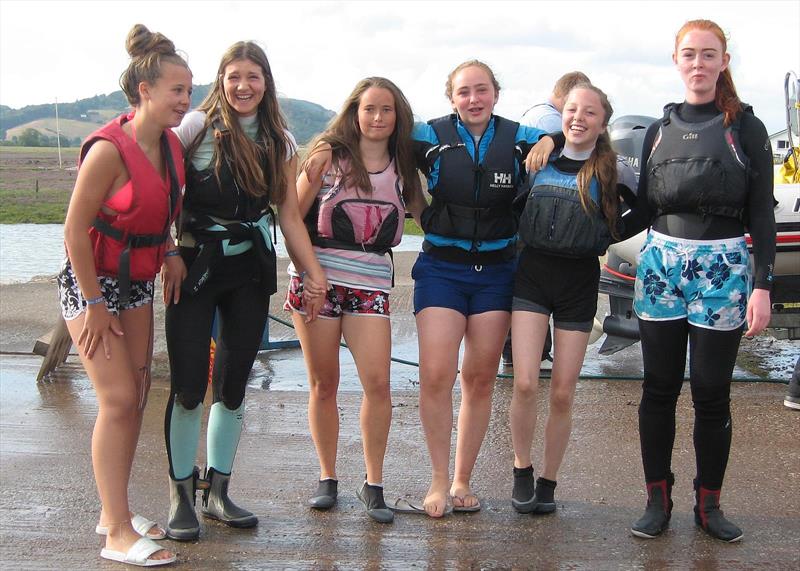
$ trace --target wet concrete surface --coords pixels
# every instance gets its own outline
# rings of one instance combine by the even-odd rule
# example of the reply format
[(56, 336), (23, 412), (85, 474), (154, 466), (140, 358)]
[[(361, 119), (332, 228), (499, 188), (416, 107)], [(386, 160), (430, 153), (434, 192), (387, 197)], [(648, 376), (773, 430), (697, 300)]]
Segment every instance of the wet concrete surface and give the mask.
[[(760, 383), (735, 383), (732, 388), (734, 440), (723, 497), (725, 513), (746, 531), (742, 543), (730, 545), (710, 539), (693, 524), (691, 482), (695, 469), (691, 440), (692, 410), (687, 387), (679, 402), (674, 467), (676, 474), (672, 527), (659, 539), (647, 541), (631, 537), (628, 526), (641, 515), (645, 502), (636, 423), (640, 388), (637, 382), (581, 381), (576, 395), (573, 432), (556, 491), (559, 510), (551, 516), (519, 516), (510, 506), (512, 454), (508, 418), (512, 382), (501, 379), (495, 392), (492, 420), (472, 481), (485, 506), (478, 514), (453, 514), (439, 521), (412, 515), (398, 516), (391, 526), (369, 521), (355, 495), (364, 473), (358, 418), (360, 398), (355, 381), (340, 393), (339, 505), (329, 513), (312, 512), (304, 503), (316, 486), (317, 462), (307, 425), (305, 379), (299, 349), (261, 353), (248, 388), (244, 430), (232, 482), (232, 497), (259, 515), (259, 528), (241, 531), (203, 520), (200, 542), (164, 544), (179, 552), (179, 569), (698, 569), (800, 569), (800, 414), (781, 406), (785, 385)], [(118, 569), (122, 566), (99, 559), (102, 540), (92, 532), (100, 510), (91, 470), (90, 437), (96, 411), (93, 390), (75, 356), (46, 383), (33, 382), (41, 359), (7, 352), (31, 350), (32, 340), (51, 326), (55, 312), (52, 283), (0, 287), (0, 426), (0, 564), (6, 569)], [(396, 363), (393, 367), (393, 420), (385, 471), (386, 498), (420, 498), (428, 488), (429, 462), (419, 419), (415, 369)], [(168, 388), (163, 339), (157, 334), (154, 380), (130, 487), (132, 509), (163, 523), (168, 511), (167, 465), (163, 436), (163, 415)], [(409, 272), (402, 271), (393, 297), (395, 344), (415, 355)], [(541, 466), (541, 420), (533, 451), (537, 469)], [(548, 382), (543, 379), (539, 408), (540, 420), (546, 409)], [(637, 374), (634, 348), (630, 364), (620, 374)], [(765, 338), (766, 364), (776, 353)], [(273, 299), (273, 313), (281, 314), (278, 300)], [(290, 335), (275, 328), (278, 338)]]

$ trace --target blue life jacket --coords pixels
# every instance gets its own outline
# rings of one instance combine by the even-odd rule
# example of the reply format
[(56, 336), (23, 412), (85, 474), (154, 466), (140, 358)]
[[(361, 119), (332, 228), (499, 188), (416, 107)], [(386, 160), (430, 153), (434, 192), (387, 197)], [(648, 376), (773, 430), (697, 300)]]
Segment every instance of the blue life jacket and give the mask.
[(604, 254), (612, 240), (611, 235), (600, 205), (600, 188), (597, 180), (592, 177), (589, 194), (594, 207), (587, 213), (581, 205), (577, 181), (577, 174), (566, 173), (558, 170), (552, 163), (548, 163), (535, 177), (532, 182), (520, 223), (519, 235), (524, 244), (528, 247), (555, 255), (574, 258), (596, 257)]

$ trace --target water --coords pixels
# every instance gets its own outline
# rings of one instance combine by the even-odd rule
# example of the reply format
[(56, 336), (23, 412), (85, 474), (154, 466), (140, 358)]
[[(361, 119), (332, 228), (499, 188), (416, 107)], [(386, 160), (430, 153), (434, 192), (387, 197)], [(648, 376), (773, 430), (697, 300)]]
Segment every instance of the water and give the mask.
[[(0, 284), (24, 283), (36, 278), (51, 276), (57, 273), (64, 258), (63, 225), (59, 224), (0, 224)], [(420, 251), (422, 242), (422, 236), (407, 235), (403, 237), (402, 241), (394, 251)], [(278, 242), (276, 250), (279, 257), (287, 257), (284, 239), (278, 228)]]

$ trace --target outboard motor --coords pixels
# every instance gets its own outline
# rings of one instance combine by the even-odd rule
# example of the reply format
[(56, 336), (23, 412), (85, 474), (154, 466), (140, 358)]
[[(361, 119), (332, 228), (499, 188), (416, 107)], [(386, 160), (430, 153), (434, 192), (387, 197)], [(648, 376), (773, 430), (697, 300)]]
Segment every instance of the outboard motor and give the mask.
[[(605, 355), (612, 354), (638, 341), (639, 337), (638, 322), (632, 308), (636, 270), (635, 265), (635, 257), (641, 245), (641, 237), (634, 237), (626, 241), (609, 247), (606, 260), (601, 272), (599, 292), (608, 295), (610, 313), (604, 318), (601, 331), (607, 335), (599, 353)], [(634, 169), (638, 183), (641, 166), (640, 162), (644, 137), (648, 127), (658, 119), (649, 116), (627, 115), (618, 118), (608, 125), (608, 131), (612, 146), (622, 160), (628, 163)]]

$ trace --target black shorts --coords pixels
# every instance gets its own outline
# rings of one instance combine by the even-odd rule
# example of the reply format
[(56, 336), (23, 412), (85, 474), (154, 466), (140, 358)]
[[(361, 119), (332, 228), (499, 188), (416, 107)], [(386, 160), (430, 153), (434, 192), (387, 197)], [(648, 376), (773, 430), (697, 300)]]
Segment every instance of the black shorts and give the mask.
[(515, 278), (512, 311), (528, 311), (553, 316), (554, 327), (564, 330), (590, 332), (592, 328), (593, 320), (597, 311), (597, 301), (600, 271), (598, 258), (568, 258), (550, 255), (526, 247), (520, 256)]

